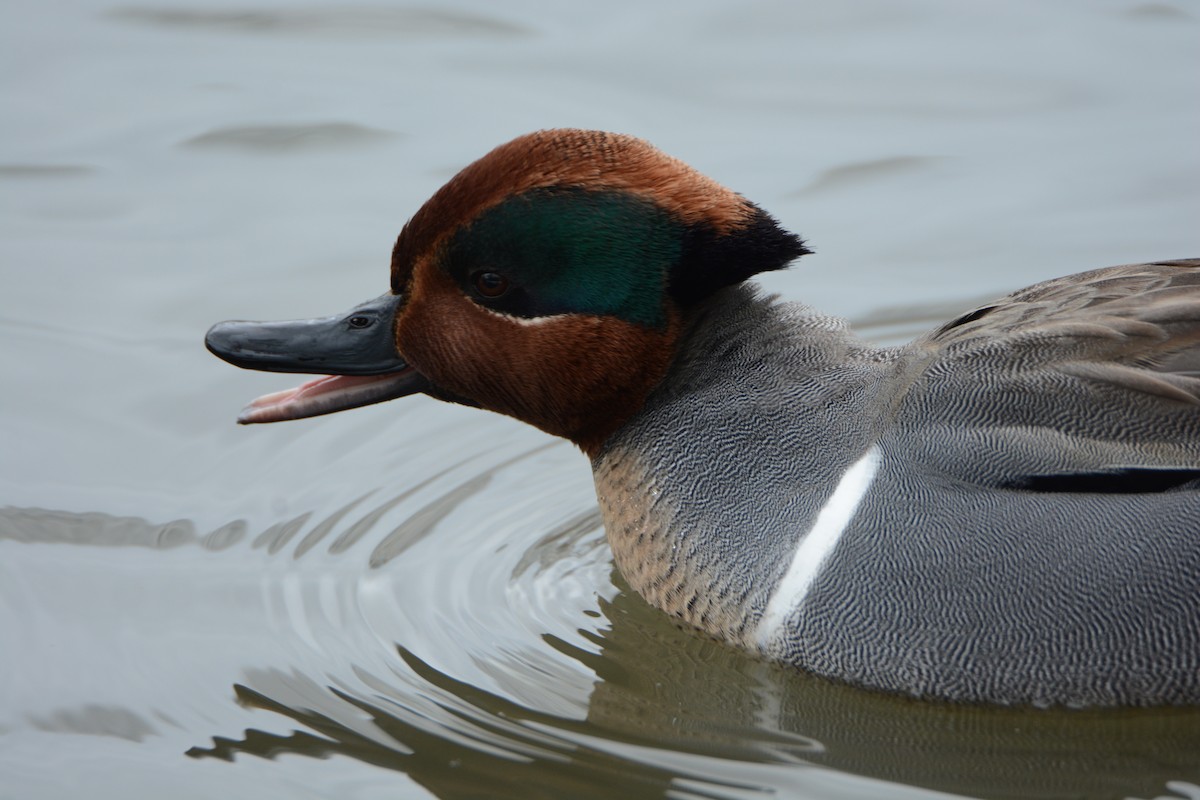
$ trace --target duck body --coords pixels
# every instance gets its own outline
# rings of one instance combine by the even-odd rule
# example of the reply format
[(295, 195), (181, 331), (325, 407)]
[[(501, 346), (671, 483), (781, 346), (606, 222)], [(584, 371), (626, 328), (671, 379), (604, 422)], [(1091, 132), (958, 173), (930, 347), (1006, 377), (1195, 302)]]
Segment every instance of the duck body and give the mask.
[(288, 323), (221, 322), (206, 337), (210, 350), (237, 366), (332, 375), (252, 402), (238, 421), (266, 422), (312, 416), (416, 393), (510, 415), (575, 442), (591, 460), (599, 502), (616, 564), (631, 587), (655, 606), (690, 625), (753, 653), (868, 688), (950, 701), (1073, 706), (1200, 704), (1200, 259), (1116, 267), (1041, 283), (967, 313), (905, 347), (877, 348), (857, 339), (842, 322), (808, 308), (761, 297), (745, 279), (809, 252), (760, 208), (640, 140), (599, 131), (542, 131), (503, 145), (459, 173), (406, 223), (392, 252), (392, 291), (339, 316)]
[[(980, 371), (977, 353), (962, 363), (932, 336), (903, 348), (874, 349), (853, 336), (842, 323), (800, 306), (776, 304), (740, 287), (726, 290), (699, 313), (673, 367), (639, 414), (617, 433), (593, 462), (598, 496), (618, 567), (631, 586), (655, 605), (702, 630), (779, 660), (837, 679), (884, 690), (957, 701), (1077, 706), (1200, 703), (1200, 483), (1197, 412), (1182, 401), (1165, 402), (1161, 420), (1148, 416), (1158, 400), (1129, 404), (1124, 418), (1097, 402), (1105, 387), (1056, 385), (1040, 364), (1028, 364), (1029, 373)], [(1143, 277), (1179, 267), (1117, 269)], [(1062, 434), (1064, 403), (1078, 432)], [(1012, 356), (984, 335), (974, 345)], [(1147, 466), (1155, 436), (1163, 452), (1159, 463)], [(1030, 343), (1051, 363), (1058, 351)], [(1075, 408), (1070, 390), (1094, 405)]]

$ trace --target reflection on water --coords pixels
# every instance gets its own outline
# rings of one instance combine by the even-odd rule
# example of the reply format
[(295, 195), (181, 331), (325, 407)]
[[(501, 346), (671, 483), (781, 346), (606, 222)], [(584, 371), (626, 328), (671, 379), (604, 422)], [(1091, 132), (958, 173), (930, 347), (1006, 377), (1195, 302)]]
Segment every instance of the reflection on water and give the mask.
[[(451, 702), (438, 707), (443, 719), (433, 719), (397, 703), (381, 706), (332, 689), (328, 692), (345, 703), (342, 716), (356, 712), (369, 719), (375, 730), (370, 737), (344, 725), (337, 717), (313, 711), (300, 702), (290, 705), (240, 684), (234, 687), (239, 702), (250, 707), (276, 712), (316, 732), (279, 735), (250, 728), (240, 740), (214, 737), (212, 748), (192, 748), (188, 756), (231, 759), (240, 752), (267, 758), (291, 753), (319, 758), (342, 755), (404, 773), (442, 798), (479, 797), (482, 786), (494, 797), (612, 797), (615, 790), (636, 797), (662, 797), (675, 776), (668, 770), (629, 760), (554, 732), (568, 725), (567, 730), (583, 726), (527, 709), (432, 671)], [(423, 666), (413, 656), (400, 652), (415, 670)], [(288, 695), (295, 695), (296, 681), (286, 681)], [(684, 796), (711, 797), (720, 795), (688, 792)], [(458, 718), (470, 714), (471, 723), (463, 724)], [(268, 685), (273, 676), (261, 676)]]
[[(678, 628), (629, 591), (610, 567), (595, 508), (565, 517), (545, 534), (521, 533), (501, 558), (485, 538), (463, 559), (442, 562), (413, 593), (402, 558), (395, 576), (374, 569), (444, 525), (452, 505), (467, 502), (503, 470), (532, 459), (535, 473), (553, 467), (543, 446), (508, 458), (466, 481), (451, 481), (439, 500), (407, 507), (412, 492), (369, 507), (363, 496), (308, 528), (309, 515), (281, 523), (252, 538), (239, 522), (200, 536), (186, 521), (161, 525), (97, 515), (10, 508), (0, 511), (0, 538), (25, 547), (147, 547), (168, 555), (190, 546), (214, 559), (236, 558), (248, 548), (276, 557), (293, 541), (293, 557), (331, 535), (337, 560), (310, 574), (264, 571), (238, 605), (210, 605), (218, 626), (232, 634), (247, 624), (230, 615), (269, 616), (274, 658), (225, 673), (229, 701), (210, 696), (203, 703), (230, 703), (222, 721), (176, 720), (132, 707), (94, 703), (29, 714), (26, 723), (36, 731), (108, 737), (139, 743), (162, 738), (164, 726), (183, 729), (193, 759), (235, 761), (239, 753), (274, 760), (289, 754), (321, 759), (338, 756), (401, 773), (440, 797), (514, 797), (661, 797), (753, 797), (797, 790), (824, 767), (899, 786), (994, 798), (1156, 797), (1173, 784), (1183, 798), (1200, 780), (1200, 709), (1049, 711), (942, 706), (867, 692), (752, 659), (724, 645)], [(420, 623), (396, 636), (396, 611), (417, 596), (427, 605), (418, 618), (437, 617), (437, 632)], [(607, 583), (609, 592), (564, 613), (571, 582), (584, 591)], [(475, 608), (504, 608), (507, 630), (481, 628)], [(399, 525), (370, 532), (393, 508), (408, 515)], [(357, 549), (344, 538), (351, 529), (366, 543)], [(180, 624), (192, 617), (179, 606)], [(244, 602), (257, 593), (262, 606)]]
[(441, 797), (472, 797), (485, 785), (497, 797), (566, 797), (659, 796), (671, 785), (679, 796), (714, 797), (775, 792), (769, 774), (758, 785), (725, 781), (717, 769), (676, 757), (689, 754), (760, 764), (830, 767), (895, 782), (985, 797), (1136, 797), (1196, 778), (1200, 738), (1200, 712), (1179, 709), (1106, 712), (995, 710), (932, 705), (865, 692), (749, 660), (725, 647), (664, 625), (661, 616), (625, 590), (599, 606), (608, 625), (590, 637), (599, 651), (550, 640), (555, 651), (586, 664), (597, 676), (585, 719), (545, 714), (441, 673), (401, 646), (398, 654), (409, 672), (404, 683), (358, 672), (358, 691), (276, 671), (252, 671), (246, 683), (233, 686), (239, 704), (284, 716), (313, 733), (273, 733), (258, 727), (235, 736), (215, 735), (211, 746), (195, 746), (189, 756), (231, 759), (240, 752), (271, 759), (289, 753), (323, 758), (336, 753), (406, 773)]

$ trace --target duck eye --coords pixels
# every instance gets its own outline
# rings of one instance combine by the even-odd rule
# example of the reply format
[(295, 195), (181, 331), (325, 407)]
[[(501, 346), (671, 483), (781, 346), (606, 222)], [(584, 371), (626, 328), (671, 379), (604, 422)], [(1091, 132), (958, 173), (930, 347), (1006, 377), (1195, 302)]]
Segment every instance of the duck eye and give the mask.
[(500, 273), (492, 271), (481, 271), (475, 273), (472, 277), (474, 287), (479, 294), (487, 298), (495, 298), (504, 294), (509, 286), (508, 279)]
[(369, 316), (361, 315), (356, 315), (349, 318), (349, 325), (353, 328), (360, 329), (365, 328), (371, 325), (372, 321)]

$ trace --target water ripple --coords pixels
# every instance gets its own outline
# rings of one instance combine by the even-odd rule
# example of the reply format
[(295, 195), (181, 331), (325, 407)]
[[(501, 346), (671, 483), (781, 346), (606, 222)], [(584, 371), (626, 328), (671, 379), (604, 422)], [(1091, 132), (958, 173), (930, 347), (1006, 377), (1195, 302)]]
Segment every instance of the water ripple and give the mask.
[(148, 736), (157, 735), (157, 731), (151, 723), (131, 710), (118, 707), (88, 704), (78, 709), (62, 709), (45, 716), (30, 715), (29, 724), (37, 730), (97, 736), (109, 736), (139, 743)]
[(250, 8), (221, 10), (129, 7), (111, 11), (106, 15), (115, 20), (188, 30), (205, 30), (240, 34), (370, 38), (390, 37), (421, 40), (430, 37), (476, 37), (485, 36), (506, 38), (528, 34), (529, 28), (509, 21), (474, 13), (430, 9), (359, 5), (299, 8), (257, 9)]
[(257, 548), (265, 547), (268, 553), (275, 554), (284, 548), (288, 543), (304, 526), (312, 515), (312, 511), (301, 514), (289, 520), (273, 525), (258, 535), (252, 543), (252, 547)]
[(231, 150), (253, 153), (276, 153), (349, 148), (378, 143), (397, 137), (394, 132), (371, 128), (354, 123), (340, 122), (323, 122), (325, 123), (240, 125), (217, 128), (187, 139), (180, 144), (185, 148)]
[(194, 522), (187, 520), (176, 520), (161, 524), (153, 524), (140, 517), (120, 517), (96, 512), (82, 513), (35, 508), (6, 507), (0, 508), (0, 538), (23, 543), (62, 544), (114, 547), (141, 547), (159, 549), (170, 549), (197, 542)]
[[(330, 534), (346, 515), (374, 492), (368, 492), (337, 509), (315, 526), (298, 544), (293, 555), (298, 559), (314, 547), (323, 539)], [(330, 546), (330, 553), (341, 552), (356, 540), (347, 532)], [(392, 500), (388, 506), (393, 505), (403, 499), (403, 494)], [(362, 531), (364, 533), (370, 526)]]
[(491, 481), (489, 474), (482, 474), (468, 480), (419, 509), (388, 534), (373, 551), (369, 559), (370, 567), (375, 568), (382, 567), (422, 539), (463, 502), (469, 498), (481, 492)]
[[(763, 662), (677, 626), (627, 589), (615, 573), (586, 471), (571, 447), (538, 441), (534, 446), (508, 443), (457, 461), (369, 505), (380, 489), (339, 496), (265, 525), (234, 518), (201, 535), (189, 519), (157, 524), (140, 518), (11, 507), (0, 509), (0, 544), (16, 545), (0, 563), (0, 619), (14, 652), (42, 652), (80, 640), (78, 654), (49, 666), (42, 684), (61, 687), (56, 705), (17, 713), (24, 730), (138, 743), (170, 742), (198, 760), (338, 755), (403, 774), (441, 798), (470, 797), (485, 785), (493, 797), (743, 797), (809, 795), (836, 794), (846, 772), (891, 782), (947, 791), (1053, 797), (1067, 792), (1100, 794), (1112, 783), (1123, 796), (1144, 796), (1193, 778), (1195, 752), (1200, 752), (1200, 709), (1068, 712), (946, 707), (864, 692)], [(108, 682), (70, 697), (78, 664), (85, 662)], [(60, 607), (58, 596), (88, 596), (88, 608)], [(179, 695), (174, 680), (208, 688)]]

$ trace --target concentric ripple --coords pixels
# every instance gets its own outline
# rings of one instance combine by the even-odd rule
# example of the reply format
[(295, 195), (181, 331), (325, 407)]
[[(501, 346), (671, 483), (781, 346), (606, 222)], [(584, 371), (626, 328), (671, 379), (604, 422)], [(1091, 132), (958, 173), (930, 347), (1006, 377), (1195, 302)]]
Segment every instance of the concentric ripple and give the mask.
[[(850, 689), (753, 659), (674, 624), (629, 592), (613, 569), (585, 461), (572, 447), (528, 433), (471, 448), (426, 476), (413, 469), (394, 486), (354, 489), (379, 470), (365, 450), (345, 484), (265, 522), (234, 518), (206, 530), (186, 518), (158, 524), (132, 517), (8, 507), (0, 510), (0, 620), (12, 659), (0, 687), (39, 685), (36, 697), (6, 690), (0, 736), (10, 730), (10, 762), (71, 736), (139, 747), (153, 761), (187, 755), (192, 777), (212, 795), (236, 787), (296, 780), (295, 755), (326, 764), (319, 783), (347, 797), (368, 795), (397, 778), (440, 797), (473, 797), (485, 785), (491, 797), (753, 797), (769, 794), (922, 796), (913, 786), (960, 793), (1052, 797), (1079, 792), (1126, 797), (1187, 796), (1199, 782), (1200, 711), (1183, 709), (1116, 712), (1038, 712), (937, 706)], [(247, 771), (243, 756), (264, 757), (285, 771)], [(459, 441), (477, 439), (469, 425)]]

